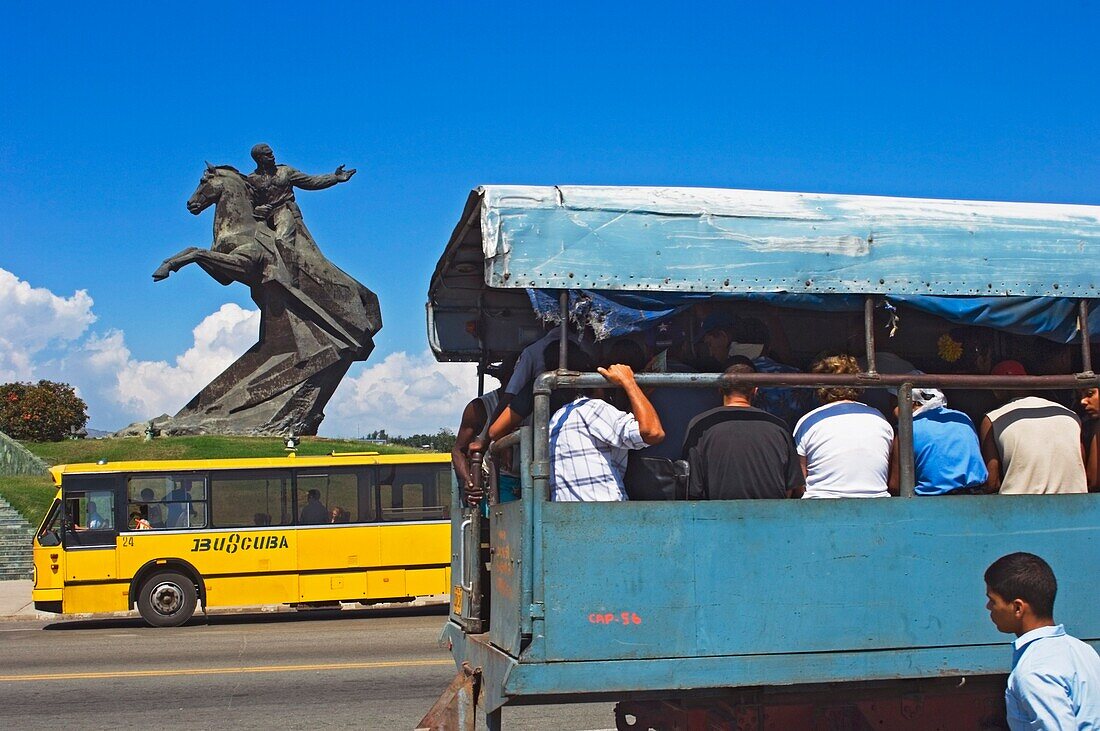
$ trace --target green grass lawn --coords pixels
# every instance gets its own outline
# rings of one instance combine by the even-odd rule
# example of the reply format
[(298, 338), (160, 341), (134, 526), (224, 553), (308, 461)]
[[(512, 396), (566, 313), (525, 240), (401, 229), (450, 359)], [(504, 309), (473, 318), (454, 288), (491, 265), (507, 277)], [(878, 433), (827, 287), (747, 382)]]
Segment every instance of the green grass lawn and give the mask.
[[(280, 457), (286, 454), (283, 440), (279, 438), (218, 436), (189, 436), (185, 437), (161, 437), (147, 443), (141, 437), (91, 440), (71, 440), (44, 443), (24, 442), (24, 446), (50, 465), (99, 461), (103, 458), (109, 462), (143, 460)], [(0, 495), (10, 502), (28, 521), (37, 526), (56, 493), (51, 477), (14, 477), (0, 476)], [(334, 452), (378, 452), (382, 454), (415, 453), (421, 450), (402, 446), (366, 444), (360, 441), (303, 437), (297, 453), (302, 456), (322, 456)]]
[[(95, 462), (101, 459), (112, 461), (227, 458), (279, 457), (286, 454), (283, 440), (275, 437), (208, 436), (161, 437), (148, 442), (139, 437), (90, 440), (71, 440), (41, 443), (25, 442), (25, 447), (51, 465), (84, 462)], [(333, 451), (348, 452), (372, 451), (384, 454), (407, 453), (420, 451), (409, 447), (367, 444), (360, 441), (303, 437), (297, 453), (301, 456), (316, 456), (327, 455)]]
[(56, 493), (56, 487), (49, 476), (0, 476), (0, 494), (29, 522), (36, 528), (44, 515)]

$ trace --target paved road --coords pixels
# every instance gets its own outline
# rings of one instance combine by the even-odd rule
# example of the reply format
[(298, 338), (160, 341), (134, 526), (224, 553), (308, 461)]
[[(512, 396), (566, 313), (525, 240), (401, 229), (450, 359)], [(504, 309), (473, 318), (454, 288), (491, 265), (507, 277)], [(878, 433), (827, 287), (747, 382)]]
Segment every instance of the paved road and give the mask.
[[(324, 614), (221, 614), (174, 629), (147, 629), (139, 620), (121, 619), (58, 622), (14, 621), (0, 624), (0, 729), (138, 728), (301, 729), (323, 727), (411, 729), (447, 685), (454, 671), (448, 654), (436, 644), (446, 608), (348, 610)], [(505, 729), (590, 729), (614, 727), (611, 704), (506, 708), (503, 717)]]

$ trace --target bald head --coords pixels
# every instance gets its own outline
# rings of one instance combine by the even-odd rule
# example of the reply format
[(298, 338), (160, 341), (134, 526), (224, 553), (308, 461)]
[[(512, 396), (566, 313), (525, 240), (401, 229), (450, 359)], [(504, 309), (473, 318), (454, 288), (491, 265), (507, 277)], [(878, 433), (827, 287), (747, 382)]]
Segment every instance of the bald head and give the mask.
[(251, 150), (251, 156), (257, 164), (262, 167), (273, 166), (275, 162), (274, 154), (270, 146), (265, 143), (260, 143), (253, 146)]

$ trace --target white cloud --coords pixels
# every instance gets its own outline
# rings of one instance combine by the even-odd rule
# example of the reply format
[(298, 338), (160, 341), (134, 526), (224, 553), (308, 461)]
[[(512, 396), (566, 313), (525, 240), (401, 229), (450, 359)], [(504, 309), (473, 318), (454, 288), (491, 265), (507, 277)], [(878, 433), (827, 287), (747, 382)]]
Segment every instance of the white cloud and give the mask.
[(52, 377), (73, 384), (89, 406), (90, 426), (112, 431), (135, 421), (148, 419), (164, 413), (174, 414), (194, 395), (256, 341), (258, 333), (259, 311), (242, 309), (235, 304), (226, 304), (202, 320), (193, 330), (193, 345), (171, 361), (134, 359), (121, 330), (93, 332), (78, 342), (70, 344), (60, 359), (40, 365), (37, 369), (44, 377)]
[[(92, 298), (83, 289), (66, 298), (43, 288), (36, 288), (7, 271), (0, 270), (0, 382), (46, 378), (71, 383), (89, 405), (90, 427), (111, 430), (164, 413), (175, 414), (187, 401), (258, 340), (259, 312), (227, 303), (201, 321), (193, 330), (193, 344), (179, 356), (164, 360), (142, 360), (134, 358), (122, 330), (91, 330), (95, 320)], [(327, 416), (321, 427), (321, 434), (351, 436), (381, 428), (393, 434), (433, 433), (444, 427), (456, 429), (464, 406), (476, 393), (476, 367), (472, 364), (437, 363), (427, 349), (420, 354), (391, 353), (380, 361), (355, 365), (326, 407)]]
[(327, 435), (353, 436), (382, 428), (392, 435), (409, 435), (417, 433), (434, 433), (444, 426), (456, 431), (464, 407), (476, 394), (476, 365), (466, 363), (438, 363), (426, 349), (421, 354), (411, 355), (403, 351), (392, 353), (378, 363), (368, 364), (356, 375), (345, 378), (326, 408), (326, 418), (321, 427), (321, 433)]
[(193, 331), (193, 345), (171, 362), (134, 360), (121, 330), (94, 331), (89, 329), (96, 320), (92, 298), (83, 289), (66, 298), (32, 285), (0, 267), (0, 379), (0, 383), (45, 378), (71, 383), (88, 404), (91, 427), (113, 429), (164, 413), (175, 413), (196, 393), (257, 340), (259, 313), (228, 303), (204, 319)]
[(170, 363), (166, 361), (145, 361), (132, 359), (121, 332), (113, 331), (102, 337), (90, 339), (83, 349), (90, 370), (108, 377), (113, 376), (113, 383), (105, 384), (113, 400), (137, 419), (149, 418), (164, 413), (174, 414), (193, 396), (257, 341), (260, 312), (242, 308), (235, 304), (226, 304), (202, 320), (193, 330), (194, 344)]
[(0, 268), (0, 335), (0, 382), (31, 379), (35, 373), (35, 360), (49, 345), (62, 345), (77, 340), (96, 319), (92, 311), (93, 299), (83, 290), (79, 290), (69, 297), (61, 297), (44, 288), (33, 287), (10, 272)]

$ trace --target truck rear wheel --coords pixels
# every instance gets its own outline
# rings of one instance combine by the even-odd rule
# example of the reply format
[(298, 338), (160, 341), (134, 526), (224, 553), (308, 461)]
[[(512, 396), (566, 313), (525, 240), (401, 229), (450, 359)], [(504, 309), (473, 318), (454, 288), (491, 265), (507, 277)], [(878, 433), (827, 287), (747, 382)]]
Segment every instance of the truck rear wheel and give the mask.
[(145, 580), (142, 584), (138, 594), (138, 610), (144, 620), (150, 625), (156, 627), (172, 627), (182, 625), (192, 617), (197, 604), (197, 592), (194, 583), (189, 577), (175, 571), (157, 572)]

